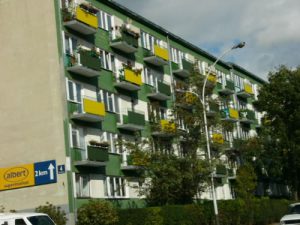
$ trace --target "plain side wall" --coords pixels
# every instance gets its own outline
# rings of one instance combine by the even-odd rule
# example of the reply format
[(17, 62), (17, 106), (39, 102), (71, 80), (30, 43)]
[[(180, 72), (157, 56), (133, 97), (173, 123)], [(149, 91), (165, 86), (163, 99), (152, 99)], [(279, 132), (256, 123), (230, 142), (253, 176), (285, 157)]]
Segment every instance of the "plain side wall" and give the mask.
[[(0, 168), (11, 167), (19, 165), (55, 159), (58, 165), (65, 164), (64, 132), (63, 123), (65, 112), (63, 101), (64, 97), (64, 80), (61, 73), (56, 31), (54, 0), (0, 0), (0, 95)], [(56, 205), (67, 206), (68, 202), (68, 191), (66, 174), (58, 175), (58, 183), (0, 192), (0, 204), (8, 210), (13, 209), (17, 210), (32, 209), (48, 201)]]

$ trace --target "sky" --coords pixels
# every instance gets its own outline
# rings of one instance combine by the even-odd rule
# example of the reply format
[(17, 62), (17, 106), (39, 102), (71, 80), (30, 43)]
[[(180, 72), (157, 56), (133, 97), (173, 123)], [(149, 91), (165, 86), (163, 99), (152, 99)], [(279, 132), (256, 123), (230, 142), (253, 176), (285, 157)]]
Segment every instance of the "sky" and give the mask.
[(171, 0), (167, 1), (159, 0), (114, 0), (122, 5), (166, 29), (167, 30), (217, 57), (223, 52), (240, 41), (246, 41), (246, 46), (242, 49), (238, 49), (229, 53), (223, 60), (233, 62), (241, 66), (247, 70), (266, 80), (269, 72), (274, 71), (281, 65), (285, 65), (291, 68), (296, 68), (300, 63), (300, 0), (252, 0), (250, 1), (242, 0)]

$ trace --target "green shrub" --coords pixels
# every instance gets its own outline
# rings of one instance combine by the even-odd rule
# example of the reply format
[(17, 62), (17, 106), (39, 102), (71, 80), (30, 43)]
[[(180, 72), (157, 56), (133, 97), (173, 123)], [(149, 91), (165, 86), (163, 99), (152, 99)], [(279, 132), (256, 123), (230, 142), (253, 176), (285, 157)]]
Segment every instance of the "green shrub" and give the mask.
[(77, 216), (78, 222), (77, 220), (77, 225), (112, 225), (117, 223), (118, 221), (118, 217), (116, 209), (113, 206), (110, 202), (102, 200), (90, 200), (88, 203), (83, 205), (78, 209)]
[[(199, 204), (181, 205), (171, 205), (160, 207), (154, 207), (139, 209), (127, 209), (118, 211), (119, 219), (118, 225), (176, 225), (214, 225), (214, 213), (212, 201), (205, 201)], [(237, 199), (235, 200), (224, 200), (218, 201), (219, 216), (220, 224), (225, 225), (267, 225), (273, 222), (278, 222), (281, 216), (283, 216), (286, 212), (287, 206), (291, 203), (286, 200), (254, 199), (248, 200)]]
[(61, 210), (61, 208), (54, 205), (48, 202), (46, 202), (46, 205), (43, 205), (36, 208), (35, 211), (41, 213), (45, 213), (49, 215), (54, 222), (58, 225), (65, 225), (67, 221), (67, 219), (65, 211)]

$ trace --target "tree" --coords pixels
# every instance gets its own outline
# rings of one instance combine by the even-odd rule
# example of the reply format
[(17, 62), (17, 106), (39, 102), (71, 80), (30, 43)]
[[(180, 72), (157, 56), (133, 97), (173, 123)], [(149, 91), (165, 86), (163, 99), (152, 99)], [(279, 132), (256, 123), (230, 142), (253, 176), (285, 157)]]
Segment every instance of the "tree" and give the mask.
[[(300, 193), (300, 184), (299, 180), (300, 166), (300, 68), (292, 70), (282, 65), (278, 70), (269, 74), (269, 82), (264, 85), (260, 91), (256, 105), (259, 110), (265, 113), (265, 125), (267, 128), (268, 134), (272, 141), (275, 143), (278, 153), (275, 160), (279, 161), (278, 163), (282, 165), (282, 177), (289, 185), (293, 193), (293, 199), (298, 200)], [(279, 159), (278, 155), (281, 156)]]
[(118, 221), (118, 217), (116, 209), (113, 206), (110, 202), (103, 200), (91, 200), (86, 204), (82, 205), (78, 210), (77, 215), (77, 225), (112, 225), (117, 223)]
[(241, 199), (249, 200), (253, 198), (257, 183), (257, 177), (253, 167), (249, 164), (245, 164), (241, 166), (240, 166), (237, 171), (236, 184), (236, 191), (238, 198), (243, 198)]
[(58, 225), (65, 225), (67, 221), (67, 219), (65, 211), (61, 210), (61, 208), (54, 205), (48, 202), (45, 203), (47, 204), (37, 207), (35, 210), (35, 211), (40, 213), (44, 213), (50, 216), (51, 219)]

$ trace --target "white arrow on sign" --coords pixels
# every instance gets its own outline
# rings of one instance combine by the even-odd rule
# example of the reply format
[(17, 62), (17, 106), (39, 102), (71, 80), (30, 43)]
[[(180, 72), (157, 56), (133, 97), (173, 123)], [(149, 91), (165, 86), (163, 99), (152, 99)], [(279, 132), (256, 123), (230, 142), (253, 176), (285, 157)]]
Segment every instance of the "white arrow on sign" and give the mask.
[(51, 164), (53, 163), (51, 163), (48, 168), (48, 169), (50, 173), (50, 180), (54, 180), (54, 171), (55, 167)]

